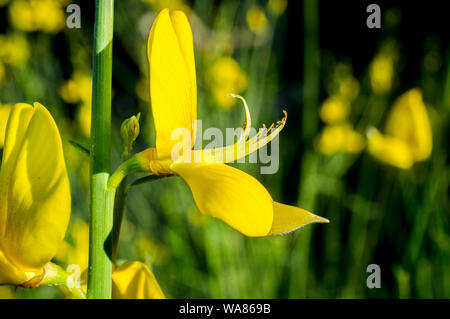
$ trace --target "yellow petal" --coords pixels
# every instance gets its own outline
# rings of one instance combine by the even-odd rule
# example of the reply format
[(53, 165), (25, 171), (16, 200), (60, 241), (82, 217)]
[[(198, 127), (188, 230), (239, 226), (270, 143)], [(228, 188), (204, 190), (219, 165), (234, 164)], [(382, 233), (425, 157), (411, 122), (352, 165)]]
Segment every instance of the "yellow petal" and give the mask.
[(314, 223), (328, 223), (328, 220), (319, 216), (313, 214), (303, 209), (296, 207), (282, 204), (277, 202), (273, 202), (273, 208), (274, 212), (272, 228), (271, 227), (270, 233), (271, 235), (282, 234), (297, 230), (297, 229), (309, 224)]
[(121, 265), (113, 271), (112, 280), (112, 299), (166, 299), (154, 275), (146, 265), (140, 262), (133, 261), (131, 262), (127, 262)]
[(175, 129), (182, 128), (187, 129), (191, 134), (191, 146), (194, 145), (195, 132), (194, 123), (196, 119), (196, 103), (197, 99), (196, 92), (195, 67), (192, 34), (189, 23), (184, 13), (177, 11), (169, 15), (169, 10), (165, 9), (156, 17), (149, 35), (148, 44), (148, 57), (150, 68), (150, 96), (156, 132), (156, 146), (159, 159), (170, 158), (172, 147), (179, 142), (178, 135), (172, 141), (172, 135)]
[(44, 265), (54, 257), (64, 237), (70, 215), (70, 195), (69, 184), (63, 154), (61, 139), (55, 123), (49, 112), (40, 103), (35, 103), (34, 107), (24, 104), (18, 104), (13, 108), (7, 128), (5, 146), (0, 175), (0, 249), (7, 260), (18, 269), (27, 272), (40, 271)]
[(403, 169), (409, 169), (413, 164), (413, 157), (410, 146), (403, 140), (398, 138), (386, 135), (383, 135), (373, 128), (368, 130), (368, 149), (371, 154), (380, 161), (387, 164)]
[(28, 124), (33, 114), (33, 109), (31, 105), (23, 103), (17, 103), (13, 109), (14, 111), (10, 114), (5, 135), (5, 143), (3, 152), (2, 165), (1, 169), (3, 173), (7, 170), (11, 170), (5, 166), (9, 163), (14, 166), (14, 160), (9, 160), (10, 157), (14, 159), (17, 157), (17, 152), (20, 150), (25, 133), (27, 129)]
[(269, 232), (272, 225), (273, 214), (272, 199), (270, 195), (260, 182), (253, 177), (233, 167), (220, 163), (173, 163), (170, 168), (182, 177), (187, 183), (191, 190), (195, 201), (200, 211), (205, 214), (221, 219), (229, 225), (247, 236), (266, 236)]
[(26, 282), (31, 279), (35, 276), (40, 275), (43, 271), (43, 269), (37, 272), (24, 272), (14, 266), (10, 261), (3, 253), (0, 248), (0, 285), (18, 285)]
[(386, 128), (386, 134), (393, 136), (402, 140), (410, 146), (414, 160), (419, 161), (427, 159), (431, 153), (432, 147), (432, 134), (431, 127), (424, 102), (423, 103), (422, 94), (419, 89), (412, 89), (400, 96), (394, 104), (393, 108), (388, 117)]
[[(170, 15), (175, 32), (180, 45), (180, 49), (185, 60), (185, 62), (189, 72), (190, 80), (193, 86), (192, 96), (191, 97), (193, 106), (196, 106), (197, 101), (196, 80), (196, 74), (194, 53), (193, 42), (193, 36), (187, 16), (181, 11), (173, 11)], [(193, 107), (192, 110), (193, 119), (195, 120), (197, 115), (196, 113), (197, 111), (196, 107)]]
[(6, 127), (8, 120), (11, 108), (11, 106), (7, 104), (2, 105), (1, 103), (0, 105), (0, 148), (3, 148), (4, 144), (6, 129)]

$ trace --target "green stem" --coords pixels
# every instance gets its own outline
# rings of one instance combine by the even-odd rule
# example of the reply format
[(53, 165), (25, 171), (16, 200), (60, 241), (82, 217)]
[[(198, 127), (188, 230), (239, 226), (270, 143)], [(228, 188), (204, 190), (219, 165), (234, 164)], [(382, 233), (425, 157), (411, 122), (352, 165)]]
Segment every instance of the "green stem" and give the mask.
[(107, 187), (110, 171), (110, 145), (112, 60), (113, 18), (114, 0), (97, 0), (95, 17), (94, 38), (93, 80), (90, 155), (91, 153), (90, 170), (90, 228), (89, 251), (88, 288), (87, 294), (88, 298), (111, 299), (111, 280), (112, 272), (111, 249), (111, 235), (113, 219), (113, 210), (115, 190)]
[[(113, 236), (112, 237), (113, 241), (112, 246), (112, 261), (114, 265), (117, 259), (118, 250), (118, 246), (120, 234), (121, 227), (124, 214), (125, 204), (127, 196), (127, 177), (125, 176), (119, 185), (117, 189), (114, 206), (113, 232)], [(122, 161), (125, 162), (129, 159), (130, 155), (130, 149), (123, 152)]]

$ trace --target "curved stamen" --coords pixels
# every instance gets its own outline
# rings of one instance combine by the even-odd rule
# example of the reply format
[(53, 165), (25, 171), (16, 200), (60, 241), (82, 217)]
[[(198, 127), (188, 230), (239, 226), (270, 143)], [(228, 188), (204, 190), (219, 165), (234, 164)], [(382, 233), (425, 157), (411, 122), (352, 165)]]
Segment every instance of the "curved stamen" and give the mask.
[(243, 103), (245, 110), (245, 117), (243, 125), (242, 124), (243, 131), (237, 143), (240, 143), (245, 142), (250, 133), (251, 125), (251, 118), (249, 109), (246, 101), (242, 96), (231, 93), (229, 93), (228, 96), (233, 98), (237, 98), (241, 100)]
[(287, 112), (283, 110), (284, 117), (279, 121), (278, 120), (276, 125), (272, 124), (268, 129), (264, 127), (260, 129), (258, 133), (255, 136), (244, 142), (240, 142), (224, 147), (216, 148), (208, 151), (208, 158), (220, 162), (228, 162), (235, 161), (248, 155), (259, 149), (269, 143), (272, 139), (276, 137), (283, 128), (286, 122), (287, 118)]

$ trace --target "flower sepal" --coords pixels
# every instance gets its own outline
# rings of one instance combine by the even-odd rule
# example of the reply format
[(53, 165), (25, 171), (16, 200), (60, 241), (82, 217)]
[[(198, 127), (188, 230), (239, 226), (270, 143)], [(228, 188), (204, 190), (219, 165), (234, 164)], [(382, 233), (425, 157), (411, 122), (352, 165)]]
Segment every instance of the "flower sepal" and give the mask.
[(80, 286), (80, 276), (79, 272), (75, 271), (70, 273), (65, 270), (61, 267), (49, 261), (44, 267), (44, 271), (42, 273), (23, 283), (19, 286), (26, 288), (34, 288), (42, 286), (57, 286), (62, 285), (66, 287), (70, 292), (74, 298), (79, 299), (86, 299), (85, 295)]

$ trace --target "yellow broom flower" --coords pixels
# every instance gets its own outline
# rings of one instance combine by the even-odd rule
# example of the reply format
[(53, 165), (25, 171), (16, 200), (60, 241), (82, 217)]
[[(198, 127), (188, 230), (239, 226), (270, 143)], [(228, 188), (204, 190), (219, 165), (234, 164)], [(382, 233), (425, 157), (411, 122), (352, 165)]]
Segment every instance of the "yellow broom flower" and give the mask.
[(34, 103), (34, 107), (20, 102), (13, 107), (7, 124), (5, 142), (0, 173), (0, 284), (25, 285), (31, 279), (35, 282), (45, 274), (44, 268), (51, 269), (45, 266), (56, 254), (65, 234), (70, 215), (70, 194), (69, 183), (64, 160), (61, 139), (56, 125), (52, 117), (45, 107), (38, 103)]
[(148, 267), (143, 263), (135, 261), (125, 262), (113, 271), (112, 280), (112, 299), (166, 299), (154, 275)]
[(316, 140), (315, 148), (321, 153), (327, 155), (332, 155), (338, 152), (356, 154), (362, 151), (365, 145), (364, 136), (354, 130), (351, 124), (347, 122), (342, 123), (330, 125), (325, 126), (323, 130)]
[(320, 117), (325, 123), (332, 124), (344, 121), (348, 116), (350, 112), (350, 102), (346, 98), (336, 95), (327, 98), (323, 103), (320, 109)]
[(56, 0), (15, 0), (10, 7), (10, 19), (13, 26), (21, 30), (29, 32), (39, 30), (45, 32), (54, 34), (62, 30), (65, 25), (65, 15), (62, 3)]
[(228, 56), (222, 56), (216, 60), (206, 74), (206, 78), (207, 82), (211, 87), (213, 95), (218, 105), (223, 108), (229, 109), (236, 105), (235, 100), (229, 98), (228, 93), (231, 92), (241, 93), (247, 88), (248, 82), (247, 74), (241, 69), (237, 61)]
[(392, 110), (389, 115), (387, 121), (384, 135), (374, 128), (368, 129), (368, 144), (369, 152), (380, 161), (404, 169), (408, 169), (416, 162), (425, 160), (430, 156), (432, 149), (432, 131), (425, 105), (422, 98), (422, 92), (418, 89), (411, 89), (399, 97), (394, 104)]
[(264, 11), (261, 7), (257, 5), (254, 5), (248, 9), (246, 16), (247, 23), (249, 27), (254, 33), (258, 34), (262, 34), (267, 30), (268, 26), (268, 21)]
[[(248, 138), (251, 125), (250, 114), (245, 100), (239, 97), (244, 103), (246, 114), (244, 129), (240, 138), (236, 144), (215, 149), (191, 151), (194, 143), (196, 129), (197, 107), (196, 76), (192, 34), (188, 20), (185, 14), (179, 11), (170, 12), (166, 8), (157, 16), (150, 32), (148, 43), (148, 56), (150, 67), (150, 91), (152, 110), (156, 132), (156, 148), (151, 148), (136, 155), (135, 159), (139, 159), (142, 165), (146, 165), (147, 170), (158, 175), (179, 175), (186, 181), (192, 191), (195, 202), (201, 212), (220, 219), (247, 236), (264, 236), (289, 232), (310, 223), (329, 221), (305, 210), (275, 202), (260, 182), (253, 177), (235, 168), (224, 164), (244, 157), (270, 142), (283, 128), (286, 118), (269, 129), (263, 129), (254, 137)], [(178, 128), (189, 132), (188, 151), (172, 157), (179, 141), (172, 138)], [(111, 183), (115, 183), (113, 177)]]

